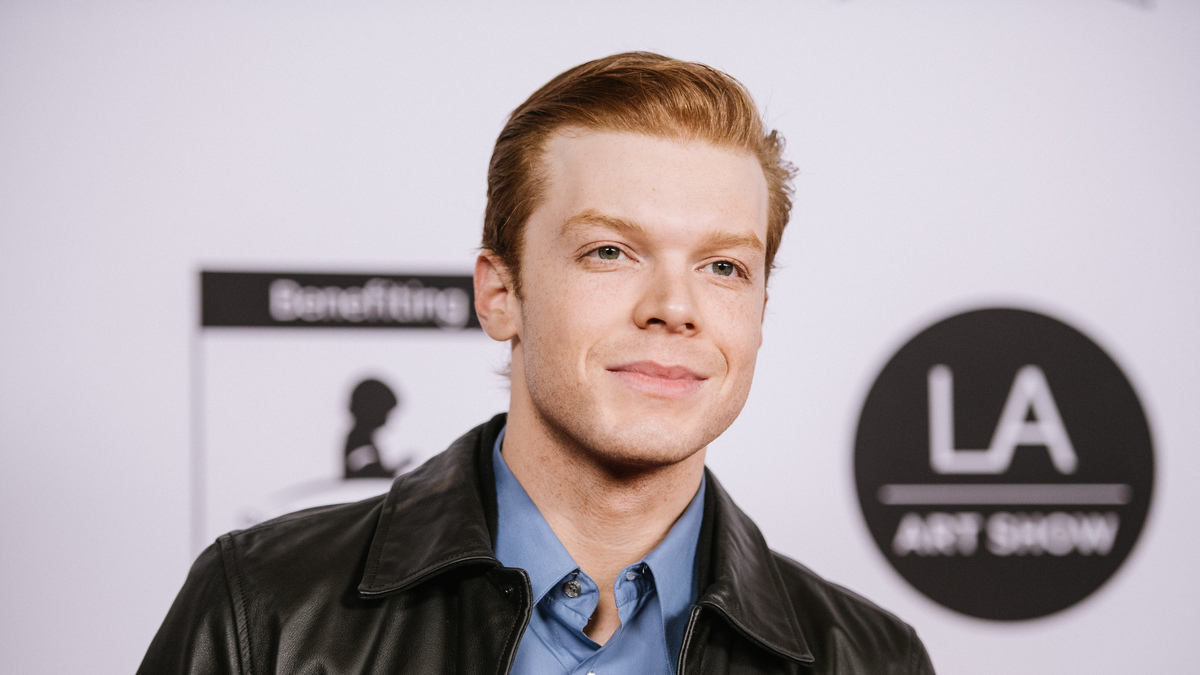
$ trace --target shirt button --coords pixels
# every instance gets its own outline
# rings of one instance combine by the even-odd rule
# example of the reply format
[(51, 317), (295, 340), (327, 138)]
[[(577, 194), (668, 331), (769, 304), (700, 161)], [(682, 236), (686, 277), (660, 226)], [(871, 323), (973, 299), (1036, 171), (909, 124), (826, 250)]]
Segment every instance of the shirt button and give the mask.
[(563, 590), (568, 598), (575, 598), (580, 595), (582, 588), (580, 582), (574, 579), (573, 579), (566, 582), (563, 586)]

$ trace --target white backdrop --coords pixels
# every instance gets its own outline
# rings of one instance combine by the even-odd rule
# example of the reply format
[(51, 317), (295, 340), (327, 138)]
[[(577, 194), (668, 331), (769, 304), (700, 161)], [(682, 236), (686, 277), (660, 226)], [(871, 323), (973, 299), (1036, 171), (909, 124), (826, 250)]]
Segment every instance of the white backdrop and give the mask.
[[(990, 3), (802, 0), (666, 3), (604, 2), (566, 10), (557, 3), (445, 3), (437, 8), (361, 2), (6, 2), (0, 4), (0, 608), (0, 670), (9, 673), (128, 673), (134, 670), (190, 566), (191, 349), (197, 334), (196, 279), (200, 268), (468, 272), (478, 240), (488, 156), (507, 112), (553, 75), (577, 63), (616, 51), (648, 49), (712, 64), (743, 79), (789, 142), (789, 156), (800, 168), (794, 218), (778, 258), (754, 392), (743, 415), (710, 452), (710, 465), (776, 548), (892, 610), (917, 627), (941, 673), (1189, 673), (1200, 659), (1200, 489), (1200, 304), (1200, 5), (1184, 0), (1018, 0)], [(867, 533), (854, 495), (851, 456), (857, 413), (876, 373), (902, 343), (935, 319), (990, 304), (1042, 310), (1086, 332), (1117, 360), (1143, 399), (1157, 448), (1156, 496), (1142, 538), (1121, 570), (1090, 599), (1049, 618), (1008, 624), (966, 618), (925, 599), (892, 570)], [(477, 368), (478, 401), (504, 401), (503, 387), (489, 368), (503, 353), (485, 340), (459, 337)], [(468, 427), (455, 419), (425, 426), (428, 443), (447, 443)], [(387, 332), (371, 336), (369, 349), (386, 350)]]

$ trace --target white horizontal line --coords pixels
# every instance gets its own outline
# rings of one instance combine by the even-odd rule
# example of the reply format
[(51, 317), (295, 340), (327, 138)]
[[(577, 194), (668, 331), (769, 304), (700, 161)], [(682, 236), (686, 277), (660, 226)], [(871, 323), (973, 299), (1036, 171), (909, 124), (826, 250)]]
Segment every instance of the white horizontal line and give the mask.
[(883, 505), (1122, 505), (1129, 503), (1132, 490), (1128, 484), (1052, 484), (889, 484), (881, 486), (876, 494)]

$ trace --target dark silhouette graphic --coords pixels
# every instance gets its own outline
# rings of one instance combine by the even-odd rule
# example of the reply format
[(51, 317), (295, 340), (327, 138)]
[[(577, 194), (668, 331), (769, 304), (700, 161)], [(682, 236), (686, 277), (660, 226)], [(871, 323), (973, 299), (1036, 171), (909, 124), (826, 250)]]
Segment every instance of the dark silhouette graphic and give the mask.
[(354, 419), (342, 450), (342, 474), (309, 479), (272, 492), (260, 502), (243, 507), (237, 515), (241, 527), (248, 527), (283, 514), (316, 506), (355, 501), (386, 491), (391, 480), (414, 464), (420, 453), (410, 448), (392, 454), (402, 457), (393, 463), (386, 462), (377, 445), (375, 436), (388, 422), (391, 415), (400, 405), (399, 397), (387, 384), (374, 378), (361, 380), (354, 388), (349, 399), (349, 409)]
[(412, 460), (407, 458), (397, 466), (391, 467), (385, 466), (374, 439), (376, 431), (385, 425), (392, 410), (399, 405), (399, 399), (389, 386), (376, 379), (365, 379), (356, 386), (350, 398), (350, 411), (356, 420), (347, 437), (344, 450), (344, 475), (345, 479), (368, 478), (392, 478)]

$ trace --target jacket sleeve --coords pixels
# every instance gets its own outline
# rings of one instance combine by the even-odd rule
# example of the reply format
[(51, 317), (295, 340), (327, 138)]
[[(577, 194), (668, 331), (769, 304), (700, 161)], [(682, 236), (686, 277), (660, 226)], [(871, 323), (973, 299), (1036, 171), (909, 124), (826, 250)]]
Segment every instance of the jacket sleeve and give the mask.
[(249, 675), (250, 669), (243, 666), (244, 630), (239, 630), (238, 609), (234, 603), (241, 599), (230, 584), (219, 541), (206, 549), (195, 561), (184, 584), (144, 657), (137, 675)]

